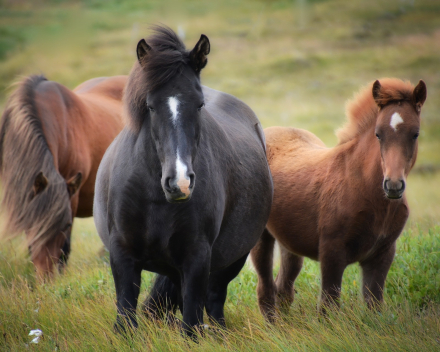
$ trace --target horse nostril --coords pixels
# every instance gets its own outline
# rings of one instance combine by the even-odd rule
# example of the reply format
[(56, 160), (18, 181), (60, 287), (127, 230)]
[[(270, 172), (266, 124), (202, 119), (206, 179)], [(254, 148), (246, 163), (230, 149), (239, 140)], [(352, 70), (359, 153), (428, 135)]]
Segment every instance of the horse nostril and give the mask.
[(195, 175), (193, 172), (189, 174), (190, 181), (190, 185), (189, 187), (191, 190), (194, 186), (195, 180)]
[(399, 180), (401, 181), (398, 181), (397, 185), (398, 187), (400, 183), (400, 187), (396, 190), (400, 191), (403, 191), (405, 188), (405, 184), (404, 180)]
[(383, 187), (385, 191), (389, 191), (388, 185), (388, 181), (389, 181), (387, 178), (385, 181), (384, 179), (383, 186)]
[(172, 191), (171, 181), (171, 177), (166, 177), (165, 181), (164, 182), (164, 187), (166, 191), (171, 193)]

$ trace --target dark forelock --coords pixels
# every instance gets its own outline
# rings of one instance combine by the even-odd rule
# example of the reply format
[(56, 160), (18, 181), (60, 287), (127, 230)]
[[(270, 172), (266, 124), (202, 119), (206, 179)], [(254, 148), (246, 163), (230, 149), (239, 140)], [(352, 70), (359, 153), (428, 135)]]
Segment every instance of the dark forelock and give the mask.
[(181, 72), (185, 64), (189, 64), (189, 53), (186, 49), (183, 43), (173, 30), (168, 27), (156, 25), (151, 27), (153, 34), (146, 39), (147, 44), (153, 49), (142, 64), (143, 70), (146, 75), (146, 89), (149, 93), (156, 88), (164, 84), (177, 74)]

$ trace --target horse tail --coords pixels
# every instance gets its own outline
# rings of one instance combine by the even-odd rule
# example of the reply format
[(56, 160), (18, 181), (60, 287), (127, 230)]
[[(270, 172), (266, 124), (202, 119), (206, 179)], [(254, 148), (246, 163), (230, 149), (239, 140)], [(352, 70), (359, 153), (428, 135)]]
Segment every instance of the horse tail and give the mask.
[(157, 275), (154, 283), (149, 295), (144, 302), (144, 312), (155, 319), (161, 319), (165, 317), (170, 317), (170, 313), (175, 314), (177, 307), (179, 307), (183, 312), (180, 292), (174, 283), (167, 276)]
[[(17, 88), (9, 98), (0, 122), (0, 172), (1, 190), (0, 214), (2, 218), (0, 233), (1, 237), (11, 237), (26, 231), (28, 244), (32, 249), (33, 254), (41, 249), (46, 242), (60, 233), (58, 228), (59, 224), (66, 220), (66, 207), (70, 207), (65, 200), (68, 195), (65, 181), (55, 168), (52, 155), (43, 132), (41, 120), (38, 115), (35, 99), (35, 89), (42, 82), (47, 80), (43, 75), (33, 75), (16, 84)], [(43, 181), (41, 194), (35, 191), (35, 182), (39, 176)]]

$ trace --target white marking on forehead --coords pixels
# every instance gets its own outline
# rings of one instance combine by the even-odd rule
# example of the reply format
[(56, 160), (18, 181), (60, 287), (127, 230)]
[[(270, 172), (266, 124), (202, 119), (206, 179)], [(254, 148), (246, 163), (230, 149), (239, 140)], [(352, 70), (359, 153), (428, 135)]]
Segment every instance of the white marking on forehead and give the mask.
[(177, 124), (178, 112), (178, 107), (180, 103), (178, 99), (175, 97), (169, 97), (168, 100), (168, 105), (172, 114), (172, 119), (175, 126)]
[(187, 196), (189, 196), (190, 190), (189, 192), (190, 180), (186, 175), (187, 171), (187, 166), (181, 161), (179, 153), (179, 150), (177, 150), (176, 167), (176, 172), (177, 184), (181, 191), (183, 193)]
[(391, 116), (390, 125), (396, 132), (396, 130), (398, 125), (404, 122), (400, 114), (396, 112)]

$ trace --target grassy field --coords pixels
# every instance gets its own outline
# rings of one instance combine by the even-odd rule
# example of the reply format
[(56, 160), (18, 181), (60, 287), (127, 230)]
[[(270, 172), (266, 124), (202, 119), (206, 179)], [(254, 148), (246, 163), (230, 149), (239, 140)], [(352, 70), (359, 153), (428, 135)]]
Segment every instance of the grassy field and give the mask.
[[(440, 227), (422, 234), (408, 229), (399, 241), (396, 259), (389, 274), (385, 294), (386, 303), (381, 314), (374, 314), (368, 311), (361, 301), (359, 267), (354, 265), (349, 267), (344, 275), (341, 312), (332, 313), (327, 321), (320, 320), (316, 308), (320, 285), (318, 263), (307, 260), (296, 284), (296, 299), (289, 313), (273, 326), (265, 323), (258, 309), (256, 301), (256, 275), (251, 267), (247, 265), (229, 287), (226, 309), (227, 330), (219, 332), (208, 331), (198, 344), (185, 340), (180, 334), (178, 328), (159, 323), (154, 323), (141, 316), (139, 329), (133, 337), (125, 338), (114, 335), (112, 328), (115, 317), (115, 290), (107, 256), (96, 255), (102, 247), (91, 220), (79, 220), (74, 227), (74, 249), (69, 267), (65, 274), (56, 278), (54, 282), (41, 285), (36, 284), (32, 265), (15, 243), (0, 247), (0, 349), (7, 351), (18, 351), (27, 348), (40, 351), (136, 351), (143, 350), (166, 351), (268, 351), (432, 351), (440, 349)], [(153, 280), (153, 274), (144, 272), (140, 300), (144, 299)], [(44, 335), (38, 345), (30, 344), (29, 331), (37, 328), (42, 330)]]
[[(320, 284), (318, 264), (308, 260), (296, 284), (297, 296), (290, 313), (273, 326), (265, 324), (257, 308), (255, 293), (256, 275), (248, 265), (230, 287), (226, 310), (228, 331), (213, 333), (210, 329), (198, 345), (183, 339), (177, 328), (142, 320), (135, 337), (125, 339), (112, 333), (112, 325), (115, 317), (114, 286), (107, 258), (98, 254), (102, 246), (91, 219), (77, 221), (74, 225), (72, 258), (67, 272), (50, 283), (37, 286), (32, 266), (19, 239), (0, 245), (0, 350), (83, 351), (122, 350), (232, 350), (236, 351), (297, 350), (397, 351), (440, 350), (440, 173), (440, 118), (440, 3), (433, 0), (352, 1), (288, 0), (202, 2), (196, 1), (85, 0), (81, 1), (43, 0), (34, 1), (0, 0), (0, 110), (3, 109), (11, 85), (19, 76), (40, 73), (71, 88), (92, 77), (127, 74), (135, 59), (135, 47), (138, 40), (147, 35), (148, 24), (162, 22), (183, 33), (188, 47), (193, 47), (202, 32), (210, 38), (212, 51), (201, 79), (205, 85), (233, 94), (248, 103), (257, 114), (265, 127), (274, 125), (293, 126), (311, 130), (330, 146), (337, 144), (334, 132), (344, 121), (344, 103), (360, 87), (377, 78), (393, 76), (413, 81), (424, 80), (428, 88), (428, 98), (422, 112), (422, 127), (418, 162), (408, 181), (408, 197), (411, 208), (411, 218), (398, 244), (397, 255), (387, 281), (384, 310), (379, 316), (366, 311), (359, 293), (360, 278), (357, 266), (350, 266), (344, 276), (342, 310), (323, 322), (318, 317), (316, 308)], [(29, 330), (40, 328), (45, 334), (38, 345), (30, 344)], [(146, 295), (153, 276), (144, 272), (142, 298)]]

